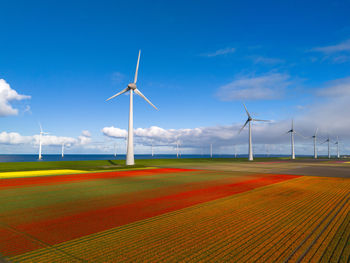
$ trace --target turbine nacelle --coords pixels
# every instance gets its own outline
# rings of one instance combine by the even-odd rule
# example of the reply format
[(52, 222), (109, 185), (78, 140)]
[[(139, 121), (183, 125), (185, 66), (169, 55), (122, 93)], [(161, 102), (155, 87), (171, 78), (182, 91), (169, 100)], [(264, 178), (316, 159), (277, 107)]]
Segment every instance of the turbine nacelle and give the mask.
[(137, 87), (135, 83), (129, 83), (128, 86), (128, 88), (133, 90), (137, 89)]

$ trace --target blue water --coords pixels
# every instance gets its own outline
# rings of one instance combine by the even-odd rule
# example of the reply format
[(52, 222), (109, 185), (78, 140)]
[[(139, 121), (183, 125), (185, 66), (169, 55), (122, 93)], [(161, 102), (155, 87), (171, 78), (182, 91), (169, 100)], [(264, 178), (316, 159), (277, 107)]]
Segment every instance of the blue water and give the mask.
[[(43, 156), (41, 161), (70, 161), (93, 160), (125, 160), (125, 155), (117, 155), (115, 158), (114, 155), (92, 154), (66, 154), (63, 159), (60, 155), (48, 154)], [(38, 155), (30, 154), (12, 154), (10, 155), (0, 155), (0, 162), (31, 162), (38, 161)], [(162, 154), (151, 156), (153, 155), (146, 155), (138, 154), (140, 155), (135, 155), (135, 159), (173, 159), (178, 158), (173, 154)], [(191, 154), (182, 154), (181, 158), (209, 158), (209, 155)], [(213, 155), (213, 158), (234, 158), (234, 155)], [(247, 155), (237, 155), (237, 158), (247, 158)], [(280, 157), (283, 155), (270, 155), (270, 157)], [(254, 157), (266, 157), (266, 155), (257, 155)]]

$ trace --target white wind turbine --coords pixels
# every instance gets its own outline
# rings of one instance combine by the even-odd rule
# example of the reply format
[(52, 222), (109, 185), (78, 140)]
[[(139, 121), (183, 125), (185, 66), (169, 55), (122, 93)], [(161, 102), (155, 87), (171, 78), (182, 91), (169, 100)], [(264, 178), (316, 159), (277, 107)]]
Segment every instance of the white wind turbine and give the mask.
[(154, 157), (154, 150), (153, 141), (152, 139), (151, 152), (151, 156)]
[(114, 142), (114, 156), (116, 159), (117, 153), (117, 142)]
[(179, 142), (177, 139), (176, 144), (176, 155), (178, 159), (179, 157)]
[(329, 134), (327, 138), (322, 144), (327, 142), (328, 144), (328, 159), (332, 158), (331, 157), (330, 152), (330, 141)]
[(314, 141), (314, 159), (317, 159), (318, 155), (317, 157), (317, 136), (318, 128), (317, 128), (313, 136), (312, 137)]
[(335, 143), (337, 146), (337, 158), (339, 159), (340, 158), (339, 145), (339, 139), (337, 135), (337, 141)]
[(253, 152), (252, 141), (251, 124), (252, 121), (255, 121), (270, 122), (267, 120), (253, 119), (249, 113), (245, 105), (246, 104), (243, 104), (248, 118), (244, 125), (243, 126), (239, 131), (240, 134), (242, 130), (243, 130), (248, 123), (249, 123), (249, 155), (248, 159), (249, 161), (253, 161)]
[(43, 159), (42, 158), (42, 136), (45, 135), (49, 134), (49, 133), (44, 132), (42, 128), (41, 123), (39, 123), (40, 128), (39, 143), (39, 160)]
[(62, 158), (64, 158), (64, 150), (65, 144), (63, 141), (62, 145), (62, 149), (61, 154)]
[(127, 144), (127, 148), (126, 165), (134, 165), (134, 154), (133, 133), (133, 92), (134, 92), (145, 100), (153, 107), (157, 110), (158, 110), (140, 91), (137, 87), (136, 85), (137, 81), (139, 64), (140, 58), (141, 50), (139, 50), (137, 64), (133, 83), (129, 83), (127, 87), (118, 93), (107, 99), (106, 101), (110, 100), (124, 93), (129, 91), (130, 93), (129, 117), (128, 137)]
[(296, 134), (304, 138), (305, 138), (305, 137), (298, 133), (294, 130), (294, 122), (292, 119), (292, 123), (291, 130), (290, 130), (285, 134), (291, 133), (291, 159), (295, 160), (295, 153), (294, 138), (294, 134)]

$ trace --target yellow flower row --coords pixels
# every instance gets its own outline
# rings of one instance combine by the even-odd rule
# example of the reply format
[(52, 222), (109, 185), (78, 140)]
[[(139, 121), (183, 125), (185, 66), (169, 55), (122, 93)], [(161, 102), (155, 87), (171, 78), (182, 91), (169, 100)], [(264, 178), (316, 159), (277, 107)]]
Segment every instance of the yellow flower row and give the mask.
[(10, 178), (29, 177), (45, 176), (50, 175), (56, 175), (71, 174), (82, 173), (86, 171), (79, 170), (61, 169), (59, 170), (46, 170), (30, 171), (26, 171), (6, 172), (1, 172), (0, 175), (0, 179)]

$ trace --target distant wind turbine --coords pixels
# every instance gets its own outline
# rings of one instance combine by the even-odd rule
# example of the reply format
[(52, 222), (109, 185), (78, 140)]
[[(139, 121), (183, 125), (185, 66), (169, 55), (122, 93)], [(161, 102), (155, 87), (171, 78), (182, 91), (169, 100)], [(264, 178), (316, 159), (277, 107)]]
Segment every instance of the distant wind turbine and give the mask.
[(313, 136), (312, 137), (314, 141), (314, 159), (317, 159), (318, 155), (317, 157), (317, 136), (318, 128), (317, 128)]
[(136, 85), (137, 81), (139, 64), (140, 58), (141, 50), (139, 50), (137, 64), (133, 83), (129, 83), (127, 87), (123, 90), (109, 98), (106, 101), (110, 100), (124, 93), (129, 91), (130, 93), (129, 117), (128, 138), (127, 144), (127, 148), (126, 165), (133, 165), (135, 164), (134, 159), (134, 153), (133, 132), (133, 92), (134, 92), (148, 102), (151, 106), (157, 110), (158, 110), (141, 92), (137, 87)]
[(268, 158), (270, 154), (269, 151), (269, 145), (267, 144), (265, 144), (266, 151), (266, 155)]
[(328, 137), (322, 144), (327, 142), (328, 144), (328, 159), (332, 158), (331, 157), (330, 152), (330, 139), (328, 134)]
[(61, 154), (62, 158), (64, 158), (64, 149), (65, 145), (63, 141), (62, 145), (62, 149)]
[(212, 144), (210, 144), (210, 158), (212, 158), (213, 151), (212, 150)]
[(177, 139), (176, 144), (176, 151), (177, 149), (176, 154), (177, 158), (179, 158), (179, 143)]
[(42, 136), (45, 135), (49, 134), (49, 133), (44, 132), (42, 128), (41, 123), (39, 123), (40, 128), (39, 143), (39, 160), (43, 159), (42, 158)]
[(116, 159), (117, 153), (117, 144), (115, 141), (114, 146), (114, 156)]
[(152, 158), (154, 155), (154, 150), (153, 141), (152, 139), (151, 152)]
[(288, 131), (287, 134), (290, 133), (291, 135), (291, 159), (295, 159), (295, 155), (294, 140), (294, 136), (295, 132), (294, 127), (294, 122), (292, 119), (292, 123), (291, 130)]
[(253, 154), (252, 139), (251, 126), (251, 122), (253, 121), (270, 122), (267, 120), (253, 119), (249, 113), (244, 103), (243, 105), (244, 107), (248, 118), (243, 126), (239, 131), (240, 134), (243, 129), (244, 129), (247, 124), (249, 124), (249, 155), (248, 159), (249, 161), (253, 161)]
[(294, 120), (292, 120), (292, 123), (291, 130), (289, 130), (286, 134), (290, 133), (291, 135), (291, 159), (295, 160), (295, 151), (294, 138), (294, 134), (296, 134), (304, 138), (306, 138), (300, 134), (299, 133), (295, 131), (294, 126)]
[(337, 141), (335, 143), (337, 146), (337, 157), (339, 160), (340, 156), (339, 145), (339, 139), (337, 135)]

